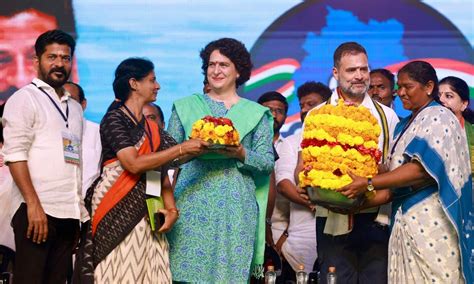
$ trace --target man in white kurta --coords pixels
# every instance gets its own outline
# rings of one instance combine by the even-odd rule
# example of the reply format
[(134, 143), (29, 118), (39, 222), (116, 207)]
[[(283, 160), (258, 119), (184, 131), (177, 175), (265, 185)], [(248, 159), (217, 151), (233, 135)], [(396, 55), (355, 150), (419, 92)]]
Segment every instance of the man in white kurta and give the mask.
[[(87, 190), (99, 175), (100, 174), (101, 152), (102, 149), (100, 135), (100, 125), (92, 121), (88, 120), (84, 117), (83, 124), (82, 149), (82, 196), (85, 198)], [(79, 103), (84, 112), (87, 106), (87, 100), (84, 91), (80, 85), (72, 82), (68, 82), (63, 86), (68, 92), (71, 97)]]
[[(321, 270), (321, 279), (325, 280), (329, 266), (336, 266), (339, 283), (387, 283), (388, 244), (389, 236), (388, 222), (389, 218), (389, 205), (384, 206), (366, 209), (355, 214), (343, 215), (319, 206), (316, 209), (316, 221), (318, 248), (318, 260)], [(362, 46), (354, 42), (348, 42), (340, 45), (334, 53), (334, 60), (333, 75), (337, 82), (338, 86), (327, 103), (335, 105), (339, 99), (358, 105), (365, 106), (377, 120), (383, 132), (379, 138), (379, 149), (383, 154), (382, 163), (385, 160), (391, 141), (395, 127), (399, 120), (394, 111), (386, 106), (372, 100), (367, 92), (370, 80), (367, 52)], [(301, 153), (300, 155), (298, 168), (301, 168)]]
[[(314, 211), (314, 207), (299, 196), (294, 176), (295, 169), (297, 164), (299, 146), (301, 142), (301, 132), (297, 133), (287, 137), (280, 147), (279, 152), (279, 159), (275, 163), (276, 180), (278, 192), (290, 201), (290, 217), (287, 232), (287, 237), (282, 246), (282, 253), (295, 272), (298, 268), (303, 263), (305, 272), (310, 273), (313, 269), (314, 263), (317, 257), (316, 242), (316, 231)], [(297, 95), (301, 109), (300, 114), (302, 123), (308, 111), (327, 100), (331, 94), (331, 90), (323, 84), (318, 82), (310, 81), (301, 85), (297, 90)]]

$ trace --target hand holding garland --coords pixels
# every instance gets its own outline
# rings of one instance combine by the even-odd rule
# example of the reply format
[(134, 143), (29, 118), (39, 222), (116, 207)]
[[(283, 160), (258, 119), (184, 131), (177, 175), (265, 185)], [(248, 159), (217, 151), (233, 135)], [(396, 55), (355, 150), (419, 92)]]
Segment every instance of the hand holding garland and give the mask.
[(242, 144), (238, 145), (240, 146), (225, 146), (225, 148), (216, 150), (213, 150), (213, 152), (223, 155), (230, 158), (234, 158), (240, 160), (241, 162), (245, 162), (246, 152), (246, 151)]
[[(384, 189), (391, 188), (389, 189), (411, 186), (415, 186), (429, 182), (432, 178), (425, 170), (421, 164), (415, 159), (411, 159), (413, 160), (391, 171), (375, 176), (372, 180), (372, 184), (375, 189)], [(354, 175), (350, 172), (349, 174), (353, 180), (353, 182), (337, 190), (339, 192), (349, 198), (354, 198), (366, 192), (367, 192), (368, 180), (367, 178)]]

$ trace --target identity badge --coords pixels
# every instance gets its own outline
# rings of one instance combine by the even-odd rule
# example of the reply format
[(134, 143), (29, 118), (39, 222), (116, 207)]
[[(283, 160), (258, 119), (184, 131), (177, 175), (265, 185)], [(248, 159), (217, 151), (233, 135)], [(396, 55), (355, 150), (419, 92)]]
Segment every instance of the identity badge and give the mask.
[(157, 171), (147, 171), (146, 174), (146, 194), (152, 196), (158, 197), (161, 196), (161, 172)]
[(62, 131), (63, 150), (65, 162), (68, 163), (76, 165), (80, 165), (80, 139), (72, 133), (66, 131)]

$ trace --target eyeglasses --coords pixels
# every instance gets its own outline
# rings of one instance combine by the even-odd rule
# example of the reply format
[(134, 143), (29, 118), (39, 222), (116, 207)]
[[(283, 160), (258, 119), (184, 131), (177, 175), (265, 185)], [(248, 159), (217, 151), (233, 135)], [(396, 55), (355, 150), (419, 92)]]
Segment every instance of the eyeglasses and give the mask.
[(272, 113), (281, 115), (285, 115), (286, 114), (286, 110), (285, 109), (277, 108), (268, 107)]

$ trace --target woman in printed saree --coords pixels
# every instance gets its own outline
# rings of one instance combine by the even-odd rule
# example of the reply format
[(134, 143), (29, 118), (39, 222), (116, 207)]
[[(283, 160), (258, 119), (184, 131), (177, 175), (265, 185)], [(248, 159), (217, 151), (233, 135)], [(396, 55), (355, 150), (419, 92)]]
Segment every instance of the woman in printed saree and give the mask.
[[(249, 53), (241, 42), (234, 39), (226, 38), (211, 42), (201, 51), (202, 69), (211, 90), (205, 94), (197, 94), (178, 100), (174, 103), (168, 131), (178, 142), (185, 141), (190, 135), (193, 123), (206, 115), (231, 119), (240, 136), (240, 147), (228, 146), (221, 150), (216, 150), (190, 162), (182, 167), (175, 188), (176, 202), (181, 211), (181, 217), (169, 233), (171, 270), (175, 281), (217, 283), (239, 283), (248, 281), (252, 268), (262, 268), (265, 233), (265, 212), (268, 189), (268, 178), (274, 166), (272, 144), (272, 117), (268, 109), (237, 95), (236, 88), (249, 79), (252, 66)], [(263, 270), (255, 269), (261, 275)]]
[[(86, 232), (76, 266), (75, 276), (78, 283), (171, 283), (168, 252), (168, 244), (164, 233), (170, 229), (179, 217), (179, 212), (176, 207), (168, 175), (159, 173), (166, 173), (166, 165), (177, 158), (188, 159), (201, 153), (207, 143), (199, 140), (189, 140), (179, 145), (152, 120), (146, 120), (143, 115), (143, 106), (156, 100), (157, 93), (160, 87), (156, 80), (153, 63), (145, 59), (137, 58), (129, 58), (120, 63), (115, 72), (113, 87), (116, 99), (109, 108), (101, 123), (102, 158), (103, 164), (101, 175), (87, 192), (86, 202), (91, 218), (90, 226)], [(164, 223), (155, 225), (158, 211), (164, 215)]]
[(441, 80), (439, 84), (439, 100), (443, 105), (451, 110), (455, 115), (458, 119), (460, 123), (466, 134), (468, 142), (469, 149), (471, 160), (471, 170), (474, 170), (473, 166), (474, 156), (473, 158), (474, 136), (474, 126), (467, 120), (468, 114), (472, 114), (468, 107), (469, 103), (469, 87), (465, 81), (457, 77), (449, 76)]
[(367, 191), (369, 184), (373, 185), (376, 189), (389, 188), (392, 199), (392, 229), (389, 245), (389, 283), (473, 283), (473, 271), (469, 261), (472, 257), (474, 232), (472, 231), (473, 205), (471, 171), (468, 148), (465, 135), (455, 115), (446, 108), (433, 101), (438, 92), (438, 83), (435, 70), (429, 63), (422, 61), (412, 61), (398, 71), (398, 93), (405, 109), (411, 110), (412, 114), (400, 122), (395, 130), (389, 163), (389, 171), (378, 175), (370, 179), (354, 176), (351, 184), (340, 189), (343, 194), (352, 198)]

